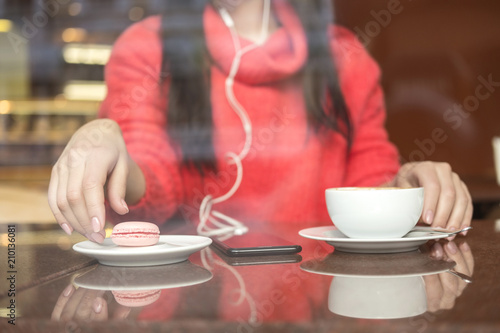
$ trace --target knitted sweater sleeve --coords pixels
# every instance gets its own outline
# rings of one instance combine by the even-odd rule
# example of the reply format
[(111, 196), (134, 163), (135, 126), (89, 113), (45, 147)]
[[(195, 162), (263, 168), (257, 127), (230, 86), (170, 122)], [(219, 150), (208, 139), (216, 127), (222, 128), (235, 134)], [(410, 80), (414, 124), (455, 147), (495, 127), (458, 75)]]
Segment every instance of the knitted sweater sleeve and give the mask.
[(139, 202), (129, 207), (130, 213), (120, 217), (107, 205), (108, 219), (115, 223), (125, 220), (137, 220), (148, 221), (161, 224), (174, 213), (182, 199), (181, 178), (178, 167), (178, 157), (175, 150), (171, 144), (165, 130), (168, 83), (159, 84), (159, 75), (161, 67), (161, 44), (158, 32), (160, 22), (159, 17), (152, 17), (133, 25), (124, 32), (115, 43), (110, 59), (105, 69), (105, 78), (108, 90), (107, 95), (100, 108), (99, 117), (113, 119), (119, 124), (130, 156), (139, 166), (144, 174), (146, 185), (145, 194)]
[(336, 26), (331, 28), (330, 34), (333, 38), (332, 49), (340, 77), (341, 87), (350, 115), (353, 126), (353, 139), (351, 148), (348, 154), (346, 175), (344, 181), (344, 186), (377, 186), (389, 181), (396, 175), (399, 169), (399, 161), (397, 149), (389, 140), (385, 127), (385, 121), (386, 113), (383, 92), (380, 83), (380, 71), (379, 67), (353, 33), (342, 27)]

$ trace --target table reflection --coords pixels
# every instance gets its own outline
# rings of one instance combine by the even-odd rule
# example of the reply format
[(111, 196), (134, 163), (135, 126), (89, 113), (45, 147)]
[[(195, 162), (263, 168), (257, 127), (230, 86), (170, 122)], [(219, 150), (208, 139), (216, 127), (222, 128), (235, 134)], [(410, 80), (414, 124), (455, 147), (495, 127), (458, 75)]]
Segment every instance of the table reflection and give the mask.
[(57, 320), (79, 319), (84, 320), (102, 320), (110, 318), (126, 318), (130, 313), (132, 308), (141, 308), (151, 305), (159, 300), (163, 291), (167, 289), (185, 287), (204, 283), (210, 280), (213, 276), (211, 272), (204, 268), (194, 264), (189, 261), (180, 263), (160, 266), (136, 267), (117, 267), (98, 265), (76, 277), (73, 282), (64, 289), (56, 303), (52, 315), (52, 319)]
[(324, 251), (320, 243), (310, 243), (305, 261), (299, 262), (301, 256), (293, 256), (288, 262), (274, 258), (254, 258), (246, 262), (232, 262), (219, 253), (207, 248), (190, 257), (190, 261), (171, 265), (137, 268), (98, 266), (76, 277), (71, 285), (61, 291), (52, 313), (52, 319), (95, 321), (122, 318), (138, 321), (163, 321), (201, 319), (214, 320), (234, 323), (241, 330), (252, 330), (267, 322), (310, 322), (317, 318), (332, 318), (335, 314), (343, 317), (381, 319), (414, 317), (425, 312), (433, 312), (453, 307), (455, 300), (466, 287), (466, 282), (448, 272), (452, 269), (470, 276), (473, 270), (472, 253), (465, 242), (458, 244), (454, 242), (435, 243), (418, 251), (389, 254), (360, 254)]
[[(451, 309), (455, 302), (456, 298), (460, 296), (471, 278), (473, 270), (473, 257), (467, 242), (462, 242), (459, 246), (454, 242), (449, 242), (444, 246), (440, 243), (427, 244), (418, 251), (395, 254), (358, 254), (335, 252), (324, 257), (306, 261), (301, 264), (301, 269), (308, 272), (333, 277), (328, 292), (328, 309), (333, 313), (347, 317), (371, 319), (391, 319), (412, 317), (420, 315), (428, 311), (433, 312), (444, 309)], [(452, 273), (455, 271), (462, 273), (464, 278)]]

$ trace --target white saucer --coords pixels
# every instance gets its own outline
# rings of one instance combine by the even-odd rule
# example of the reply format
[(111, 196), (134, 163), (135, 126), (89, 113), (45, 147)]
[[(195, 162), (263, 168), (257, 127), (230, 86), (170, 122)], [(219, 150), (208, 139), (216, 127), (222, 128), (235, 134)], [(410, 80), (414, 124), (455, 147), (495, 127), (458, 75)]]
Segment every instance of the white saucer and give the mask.
[(420, 245), (424, 244), (428, 241), (434, 239), (439, 239), (449, 237), (448, 234), (430, 232), (412, 231), (402, 238), (382, 239), (360, 239), (350, 238), (341, 233), (335, 226), (327, 226), (323, 227), (317, 227), (300, 230), (299, 234), (303, 237), (322, 241), (326, 241), (330, 245), (334, 246), (336, 251), (350, 252), (355, 253), (390, 253), (405, 252), (417, 250)]
[(116, 291), (166, 289), (184, 287), (203, 283), (209, 281), (213, 276), (211, 272), (204, 268), (194, 264), (189, 261), (185, 261), (179, 263), (167, 265), (144, 267), (112, 267), (98, 264), (95, 268), (80, 275), (75, 278), (74, 282), (77, 286), (89, 289), (98, 290), (112, 290)]
[(336, 251), (324, 257), (303, 262), (300, 266), (302, 270), (313, 273), (322, 275), (363, 278), (393, 278), (432, 275), (448, 271), (457, 265), (454, 261), (437, 260), (431, 257), (429, 252), (416, 251), (400, 253), (376, 254), (363, 254), (339, 252)]
[(99, 244), (89, 241), (84, 241), (76, 244), (72, 247), (75, 251), (96, 259), (103, 265), (116, 266), (151, 266), (169, 264), (175, 263), (187, 260), (190, 255), (210, 245), (212, 241), (210, 238), (202, 236), (178, 235), (161, 235), (158, 244), (152, 246), (142, 247), (124, 247), (115, 245), (110, 238), (104, 240), (103, 244)]

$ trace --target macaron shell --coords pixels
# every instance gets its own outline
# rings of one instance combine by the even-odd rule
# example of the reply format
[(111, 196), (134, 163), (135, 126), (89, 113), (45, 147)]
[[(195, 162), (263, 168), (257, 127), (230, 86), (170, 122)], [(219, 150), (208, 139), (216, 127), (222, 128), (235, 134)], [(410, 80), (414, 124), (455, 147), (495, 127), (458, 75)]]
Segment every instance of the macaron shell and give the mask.
[(161, 294), (161, 290), (150, 290), (128, 291), (112, 291), (113, 296), (118, 304), (129, 307), (140, 307), (148, 305), (153, 303), (158, 300)]
[(157, 244), (159, 239), (159, 234), (155, 237), (151, 236), (146, 238), (142, 235), (139, 235), (135, 236), (131, 234), (126, 237), (118, 236), (119, 237), (113, 236), (111, 238), (114, 244), (121, 246), (137, 247), (146, 246), (151, 246)]
[(124, 222), (116, 225), (113, 230), (111, 237), (112, 241), (117, 245), (122, 246), (129, 246), (134, 247), (145, 246), (149, 246), (157, 244), (159, 239), (160, 234), (158, 226), (152, 223), (146, 222)]

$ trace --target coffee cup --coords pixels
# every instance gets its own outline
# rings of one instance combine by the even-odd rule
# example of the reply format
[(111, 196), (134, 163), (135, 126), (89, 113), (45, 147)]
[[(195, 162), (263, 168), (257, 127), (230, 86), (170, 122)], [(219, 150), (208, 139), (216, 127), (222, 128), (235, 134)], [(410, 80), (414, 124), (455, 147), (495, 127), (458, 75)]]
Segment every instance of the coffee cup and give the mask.
[(381, 188), (342, 187), (326, 189), (325, 196), (328, 213), (334, 225), (345, 235), (350, 238), (365, 239), (383, 239), (400, 238), (407, 234), (417, 223), (422, 213), (424, 198), (424, 187), (414, 188)]
[(412, 317), (424, 313), (427, 309), (427, 302), (425, 285), (422, 276), (382, 277), (367, 277), (335, 276), (332, 281), (329, 292), (328, 307), (331, 312), (344, 316), (356, 318), (375, 319), (391, 319)]

